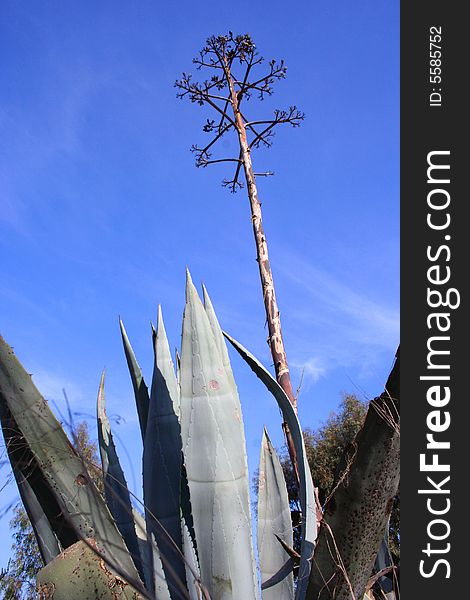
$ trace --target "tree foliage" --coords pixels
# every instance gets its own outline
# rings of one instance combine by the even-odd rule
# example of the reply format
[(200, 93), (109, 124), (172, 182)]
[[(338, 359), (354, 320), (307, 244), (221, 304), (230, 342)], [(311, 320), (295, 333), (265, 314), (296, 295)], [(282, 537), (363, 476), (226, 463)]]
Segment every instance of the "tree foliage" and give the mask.
[[(354, 395), (350, 394), (345, 394), (337, 411), (331, 413), (326, 422), (322, 424), (316, 429), (308, 428), (304, 429), (304, 438), (308, 460), (313, 480), (318, 488), (320, 501), (322, 505), (332, 491), (336, 472), (341, 458), (346, 448), (351, 444), (362, 425), (367, 411), (367, 404), (363, 402)], [(284, 450), (280, 456), (286, 479), (290, 499), (294, 507), (297, 507), (298, 500), (297, 487), (293, 478), (289, 458)]]
[[(347, 448), (351, 445), (362, 426), (369, 406), (353, 394), (345, 394), (337, 411), (331, 413), (325, 423), (321, 424), (317, 429), (308, 428), (304, 429), (304, 437), (309, 464), (313, 480), (318, 487), (320, 503), (323, 506), (333, 491), (341, 459)], [(299, 507), (297, 486), (293, 476), (290, 460), (285, 448), (280, 457), (285, 476), (293, 513), (293, 520), (295, 525), (299, 515)], [(399, 557), (400, 539), (400, 514), (399, 495), (395, 499), (390, 519), (389, 534), (390, 548), (395, 557)]]
[[(36, 576), (39, 570), (44, 566), (33, 529), (26, 512), (20, 502), (13, 508), (13, 516), (10, 522), (10, 527), (14, 541), (12, 545), (12, 555), (6, 568), (0, 572), (0, 592), (5, 600), (32, 600), (36, 598)], [(90, 437), (87, 421), (82, 421), (75, 426), (72, 432), (72, 441), (85, 463), (91, 476), (101, 493), (103, 493), (103, 481), (97, 453), (97, 445)]]
[(35, 598), (35, 578), (38, 571), (44, 566), (41, 557), (34, 533), (25, 510), (19, 502), (13, 509), (13, 516), (10, 522), (10, 527), (13, 533), (14, 542), (12, 546), (13, 555), (8, 564), (6, 570), (2, 572), (0, 580), (0, 591), (3, 592), (5, 600), (29, 600)]

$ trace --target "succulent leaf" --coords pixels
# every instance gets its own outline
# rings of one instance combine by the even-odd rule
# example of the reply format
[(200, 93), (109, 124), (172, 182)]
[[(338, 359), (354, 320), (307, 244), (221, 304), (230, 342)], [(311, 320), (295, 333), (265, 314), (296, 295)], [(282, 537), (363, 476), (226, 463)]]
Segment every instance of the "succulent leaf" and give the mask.
[(144, 441), (147, 423), (149, 407), (149, 395), (148, 388), (144, 380), (143, 375), (128, 337), (122, 320), (120, 318), (120, 328), (125, 354), (133, 386), (138, 415), (142, 438)]
[(185, 525), (187, 528), (197, 557), (197, 543), (194, 526), (194, 521), (192, 511), (188, 478), (186, 468), (184, 462), (184, 456), (182, 456), (181, 479), (181, 487), (180, 504), (181, 512)]
[[(144, 493), (144, 502), (146, 510), (147, 533), (154, 536), (161, 556), (167, 560), (162, 562), (172, 599), (180, 596), (179, 589), (180, 582), (185, 582), (185, 567), (180, 554), (183, 550), (180, 507), (182, 452), (181, 432), (179, 420), (179, 392), (161, 311), (159, 306), (157, 331), (154, 337), (154, 349), (155, 359), (147, 426), (144, 444), (143, 467)], [(165, 566), (171, 563), (171, 573)], [(175, 543), (180, 553), (174, 548)]]
[(109, 420), (106, 413), (105, 396), (105, 371), (103, 371), (100, 382), (97, 403), (97, 420), (98, 440), (102, 465), (104, 487), (106, 503), (125, 542), (142, 580), (145, 578), (133, 514), (131, 502), (126, 480), (116, 450)]
[(314, 488), (309, 467), (301, 428), (296, 414), (289, 400), (284, 391), (278, 383), (259, 361), (245, 348), (241, 344), (224, 332), (224, 335), (274, 396), (281, 410), (284, 420), (288, 425), (291, 432), (297, 456), (300, 480), (300, 500), (302, 513), (301, 532), (302, 530), (301, 555), (297, 587), (295, 596), (296, 600), (303, 600), (306, 595), (317, 533), (315, 498)]
[(293, 547), (288, 545), (283, 539), (276, 534), (275, 535), (275, 536), (278, 541), (284, 549), (289, 556), (294, 559), (295, 563), (298, 565), (300, 562), (300, 555)]
[(73, 600), (77, 599), (84, 600), (141, 600), (149, 597), (140, 593), (121, 578), (118, 574), (114, 573), (96, 553), (94, 547), (94, 540), (90, 539), (85, 541), (79, 541), (68, 548), (38, 573), (37, 580), (38, 600)]
[[(385, 571), (388, 569), (393, 569), (393, 561), (389, 545), (389, 521), (387, 521), (383, 539), (381, 543), (380, 548), (375, 561), (374, 570), (377, 573)], [(393, 581), (390, 577), (383, 576), (378, 579), (378, 583), (383, 593), (387, 598), (387, 600), (395, 600), (395, 594)]]
[[(263, 600), (267, 594), (266, 590), (272, 591), (269, 589), (276, 586), (283, 582), (292, 574), (295, 564), (295, 560), (290, 557), (270, 578), (263, 582), (261, 588), (263, 592)], [(272, 598), (279, 598), (276, 594)]]
[(139, 577), (127, 549), (107, 507), (87, 471), (85, 464), (72, 446), (60, 424), (51, 411), (47, 403), (34, 385), (30, 376), (23, 368), (8, 345), (0, 336), (0, 400), (8, 410), (15, 423), (17, 434), (23, 443), (24, 456), (29, 455), (35, 465), (29, 481), (62, 546), (66, 548), (80, 539), (93, 538), (99, 550), (119, 571), (128, 574), (130, 580), (139, 582)]
[[(132, 597), (152, 597), (158, 600), (200, 599), (229, 600), (259, 600), (260, 592), (252, 542), (248, 470), (241, 407), (224, 337), (228, 339), (276, 399), (291, 432), (299, 463), (302, 536), (301, 556), (294, 551), (290, 509), (282, 467), (265, 430), (260, 455), (258, 510), (258, 542), (263, 600), (294, 600), (293, 569), (297, 564), (300, 569), (294, 599), (305, 600), (317, 532), (315, 495), (298, 418), (282, 388), (256, 358), (220, 328), (210, 297), (203, 285), (204, 307), (188, 274), (183, 322), (181, 357), (176, 353), (176, 375), (159, 306), (157, 328), (152, 327), (154, 369), (150, 394), (121, 320), (122, 339), (134, 390), (144, 448), (143, 467), (145, 518), (132, 507), (126, 482), (116, 451), (105, 407), (103, 372), (97, 400), (98, 436), (104, 477), (106, 505), (95, 486), (79, 453), (75, 451), (57, 420), (10, 349), (0, 337), (0, 415), (7, 448), (20, 492), (35, 531), (44, 561), (50, 565), (39, 575), (40, 593), (48, 595), (50, 583), (57, 584), (68, 569), (71, 556), (78, 557), (83, 565), (80, 572), (89, 573), (92, 588), (73, 578), (61, 583), (57, 595), (66, 599), (78, 589), (83, 598), (93, 597), (93, 584), (103, 587), (111, 576), (121, 598), (126, 598), (125, 578)], [(98, 570), (93, 547), (100, 561)], [(62, 566), (54, 559), (64, 559)], [(146, 592), (139, 581), (145, 581)]]
[(146, 525), (144, 517), (140, 513), (140, 512), (133, 507), (132, 511), (134, 519), (136, 533), (138, 541), (144, 574), (144, 580), (146, 589), (150, 591), (153, 589), (153, 555), (150, 543), (147, 537)]
[(183, 540), (183, 549), (186, 562), (186, 578), (190, 600), (200, 600), (201, 597), (198, 582), (195, 578), (200, 579), (200, 569), (194, 544), (188, 528), (182, 520)]
[[(288, 546), (293, 547), (293, 533), (290, 507), (284, 475), (280, 461), (265, 429), (262, 438), (259, 468), (258, 503), (258, 549), (261, 578), (262, 583), (268, 580), (288, 561), (289, 556), (276, 537), (279, 536)], [(292, 572), (279, 583), (263, 592), (263, 600), (292, 600), (294, 596), (294, 585)]]
[(152, 584), (156, 600), (171, 600), (169, 588), (166, 579), (163, 564), (157, 544), (155, 537), (152, 532), (150, 535), (150, 550), (152, 559), (153, 573), (153, 579)]
[(181, 359), (178, 350), (175, 350), (175, 356), (176, 370), (176, 374), (178, 386), (178, 390), (180, 387), (180, 371)]
[(31, 484), (30, 479), (34, 468), (36, 475), (40, 477), (40, 470), (34, 462), (28, 463), (24, 451), (24, 438), (18, 436), (14, 420), (6, 407), (0, 402), (0, 415), (6, 448), (8, 453), (22, 502), (34, 531), (42, 559), (45, 565), (52, 561), (61, 551), (60, 545), (47, 516), (43, 509)]
[(220, 326), (210, 297), (206, 288), (203, 283), (203, 293), (204, 307), (212, 330), (217, 348), (219, 351), (220, 356), (229, 381), (236, 391), (237, 389), (231, 366), (227, 348), (223, 335), (222, 330)]
[(201, 577), (211, 596), (219, 600), (259, 598), (253, 555), (249, 499), (249, 481), (246, 463), (245, 442), (239, 399), (229, 380), (220, 355), (209, 320), (188, 273), (187, 277), (186, 304), (183, 321), (181, 364), (181, 422), (183, 447), (190, 491)]
[(18, 477), (15, 475), (22, 502), (34, 531), (42, 559), (43, 559), (45, 566), (61, 553), (60, 545), (40, 504), (27, 478), (22, 475)]

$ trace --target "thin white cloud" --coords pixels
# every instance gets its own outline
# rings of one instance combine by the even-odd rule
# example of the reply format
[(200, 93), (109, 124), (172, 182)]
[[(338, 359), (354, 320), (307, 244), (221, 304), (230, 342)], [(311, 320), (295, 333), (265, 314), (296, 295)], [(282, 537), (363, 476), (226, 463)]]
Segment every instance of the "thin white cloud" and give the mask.
[(283, 277), (296, 285), (295, 305), (288, 308), (293, 334), (289, 341), (295, 341), (295, 346), (290, 348), (291, 364), (299, 373), (305, 368), (305, 376), (313, 383), (329, 371), (339, 367), (349, 369), (354, 365), (354, 373), (360, 377), (369, 376), (375, 372), (375, 368), (394, 347), (399, 340), (399, 311), (390, 304), (371, 298), (371, 289), (363, 290), (355, 289), (347, 285), (331, 274), (309, 264), (301, 257), (285, 252), (281, 264), (276, 265)]
[(295, 266), (285, 271), (285, 275), (305, 290), (311, 297), (316, 299), (319, 307), (348, 317), (353, 320), (367, 325), (367, 335), (372, 331), (376, 332), (376, 338), (379, 333), (388, 336), (397, 334), (399, 326), (399, 315), (397, 310), (377, 303), (362, 293), (347, 286), (336, 279), (331, 275), (302, 261), (297, 258)]
[(326, 374), (327, 370), (325, 366), (321, 357), (317, 356), (313, 356), (302, 362), (298, 362), (294, 361), (290, 363), (290, 366), (297, 371), (299, 371), (305, 381), (314, 383)]

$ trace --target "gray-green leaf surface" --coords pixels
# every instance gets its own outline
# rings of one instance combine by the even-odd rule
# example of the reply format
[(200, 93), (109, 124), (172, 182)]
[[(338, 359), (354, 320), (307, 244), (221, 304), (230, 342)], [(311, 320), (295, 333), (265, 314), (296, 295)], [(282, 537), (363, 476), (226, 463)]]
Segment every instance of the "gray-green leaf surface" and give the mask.
[(249, 481), (246, 463), (245, 440), (239, 399), (228, 377), (207, 315), (188, 274), (182, 340), (181, 367), (181, 423), (184, 455), (188, 477), (202, 583), (207, 587), (211, 597), (223, 600), (255, 599), (259, 597), (258, 583), (256, 579), (252, 544), (250, 510), (248, 499)]
[(301, 545), (301, 555), (297, 587), (295, 596), (296, 600), (303, 600), (306, 595), (317, 533), (315, 498), (314, 488), (310, 470), (308, 464), (302, 432), (298, 418), (289, 400), (284, 391), (278, 383), (259, 361), (245, 348), (233, 338), (224, 332), (225, 336), (274, 396), (281, 410), (284, 420), (288, 425), (291, 432), (297, 456), (300, 481), (300, 498), (302, 514), (301, 531), (302, 538)]
[[(288, 546), (293, 547), (293, 533), (290, 507), (284, 475), (280, 461), (265, 429), (264, 428), (261, 445), (259, 471), (258, 500), (258, 549), (261, 578), (263, 583), (271, 578), (288, 560), (289, 556), (276, 538), (277, 534)], [(262, 592), (263, 600), (292, 600), (294, 596), (294, 586), (292, 572), (276, 585)]]
[(145, 579), (133, 515), (131, 502), (126, 480), (117, 453), (112, 435), (110, 423), (106, 413), (105, 394), (105, 372), (103, 371), (100, 382), (97, 403), (97, 420), (98, 440), (102, 465), (105, 496), (107, 505), (122, 536), (143, 581)]
[[(181, 431), (178, 417), (179, 409), (179, 392), (161, 311), (159, 306), (157, 331), (154, 337), (154, 353), (155, 359), (147, 426), (144, 444), (143, 469), (144, 489), (144, 501), (146, 509), (147, 533), (154, 536), (161, 556), (165, 559), (163, 565), (172, 599), (180, 597), (179, 586), (185, 583), (185, 566), (181, 556), (183, 551), (180, 508), (182, 453)], [(171, 564), (171, 572), (165, 565)], [(179, 551), (174, 548), (175, 543)]]
[(149, 397), (148, 388), (146, 384), (141, 370), (130, 342), (122, 320), (119, 319), (123, 345), (134, 392), (142, 438), (144, 441), (147, 423), (149, 407)]
[[(6, 405), (40, 469), (49, 493), (61, 512), (62, 531), (69, 532), (68, 538), (61, 538), (61, 531), (56, 532), (64, 549), (82, 538), (93, 538), (102, 554), (121, 572), (127, 574), (130, 580), (139, 583), (139, 577), (125, 544), (104, 501), (88, 474), (86, 466), (73, 448), (62, 427), (33, 383), (31, 377), (23, 368), (8, 345), (0, 338), (0, 401)], [(46, 506), (41, 502), (44, 512)]]

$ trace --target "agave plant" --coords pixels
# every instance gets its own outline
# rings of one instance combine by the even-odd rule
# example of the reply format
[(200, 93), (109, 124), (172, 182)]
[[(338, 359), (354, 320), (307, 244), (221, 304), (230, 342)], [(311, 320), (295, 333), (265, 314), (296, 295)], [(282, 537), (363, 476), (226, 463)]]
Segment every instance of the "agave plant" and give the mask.
[[(174, 368), (160, 308), (157, 329), (153, 329), (154, 369), (150, 389), (146, 384), (121, 320), (121, 334), (133, 385), (143, 443), (143, 515), (133, 507), (106, 413), (103, 373), (99, 387), (97, 407), (98, 435), (104, 482), (104, 497), (98, 492), (83, 461), (9, 346), (0, 338), (0, 401), (3, 433), (20, 494), (32, 524), (45, 565), (37, 578), (40, 598), (68, 599), (127, 598), (242, 600), (280, 600), (303, 599), (306, 594), (317, 530), (314, 489), (307, 461), (300, 424), (291, 403), (279, 384), (252, 354), (221, 329), (205, 287), (202, 303), (188, 273), (181, 350)], [(249, 481), (241, 407), (225, 341), (227, 339), (274, 396), (292, 433), (299, 464), (301, 510), (301, 553), (294, 552), (289, 503), (282, 469), (266, 430), (263, 434), (260, 459), (258, 503), (258, 564), (254, 555), (250, 510)], [(295, 587), (292, 574), (295, 564), (299, 569)]]

